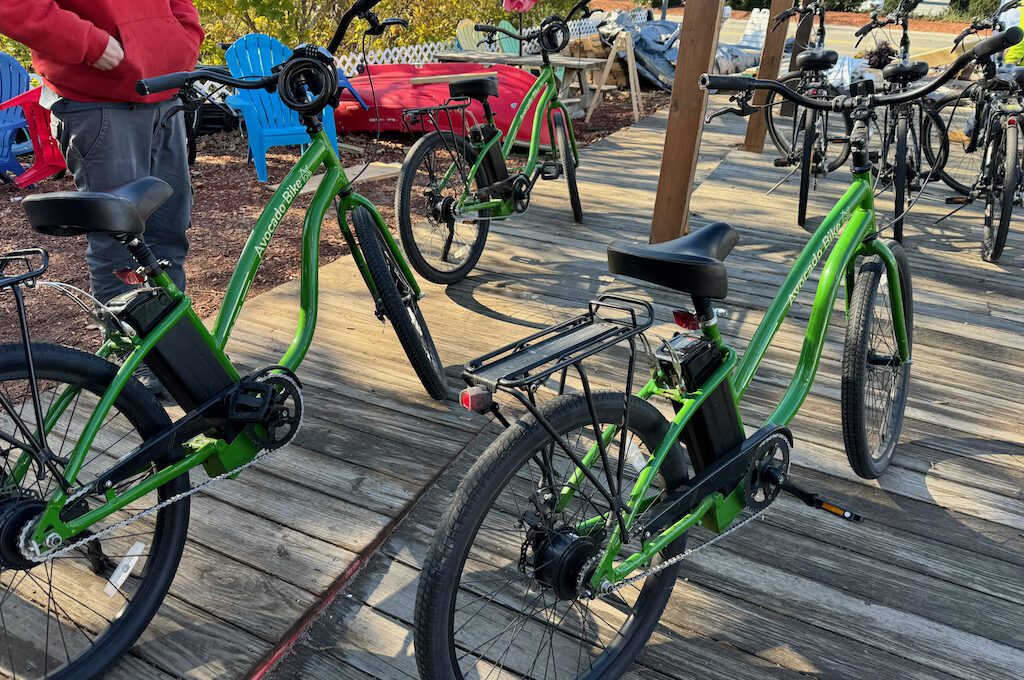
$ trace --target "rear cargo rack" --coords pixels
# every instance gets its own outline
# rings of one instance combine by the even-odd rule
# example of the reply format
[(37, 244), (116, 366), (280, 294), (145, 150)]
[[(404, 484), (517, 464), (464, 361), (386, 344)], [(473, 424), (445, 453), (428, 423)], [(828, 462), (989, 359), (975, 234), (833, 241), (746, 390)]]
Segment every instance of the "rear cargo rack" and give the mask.
[(624, 341), (630, 341), (632, 351), (632, 338), (646, 330), (653, 324), (653, 309), (649, 302), (611, 295), (605, 295), (589, 303), (587, 312), (561, 323), (549, 327), (466, 363), (463, 378), (469, 385), (482, 386), (492, 391), (502, 388), (514, 389), (542, 383), (551, 374), (565, 370), (591, 356)]

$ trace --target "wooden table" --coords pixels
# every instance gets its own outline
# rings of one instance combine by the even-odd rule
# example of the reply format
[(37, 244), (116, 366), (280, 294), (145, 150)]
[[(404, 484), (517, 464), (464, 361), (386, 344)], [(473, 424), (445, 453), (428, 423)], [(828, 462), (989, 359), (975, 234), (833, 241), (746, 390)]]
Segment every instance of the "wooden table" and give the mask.
[[(605, 59), (574, 57), (561, 54), (552, 54), (548, 57), (553, 68), (566, 70), (559, 85), (559, 97), (574, 118), (584, 116), (590, 105), (594, 94), (588, 82), (587, 72), (600, 70), (605, 64)], [(529, 69), (541, 69), (545, 65), (540, 54), (519, 55), (496, 52), (474, 50), (441, 52), (435, 56), (439, 61), (450, 62), (509, 65)], [(580, 94), (578, 98), (563, 98), (573, 80), (579, 83)]]

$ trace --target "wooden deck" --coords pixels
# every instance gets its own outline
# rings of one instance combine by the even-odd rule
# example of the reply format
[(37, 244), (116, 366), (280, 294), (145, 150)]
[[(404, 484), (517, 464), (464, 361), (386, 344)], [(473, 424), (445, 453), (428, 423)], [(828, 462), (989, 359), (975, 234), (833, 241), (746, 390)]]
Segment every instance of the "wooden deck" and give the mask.
[[(1024, 393), (1023, 230), (1017, 226), (1000, 266), (984, 264), (978, 253), (980, 211), (972, 207), (935, 226), (945, 191), (937, 188), (908, 219), (907, 236), (915, 288), (915, 350), (910, 403), (895, 464), (879, 482), (862, 481), (850, 472), (842, 447), (838, 402), (843, 316), (838, 306), (814, 390), (792, 426), (796, 437), (795, 475), (802, 484), (867, 515), (864, 525), (845, 523), (784, 497), (760, 520), (688, 560), (663, 620), (631, 678), (895, 677), (1020, 678), (1024, 658), (1024, 434), (1019, 415)], [(296, 497), (274, 493), (274, 502), (299, 504), (286, 523), (302, 533), (317, 525), (316, 560), (334, 548), (332, 567), (353, 557), (337, 548), (346, 532), (320, 532), (323, 493), (342, 496), (333, 526), (360, 528), (374, 504), (345, 477), (354, 465), (397, 510), (432, 473), (454, 458), (455, 465), (426, 493), (392, 538), (273, 670), (272, 678), (415, 678), (410, 624), (420, 562), (441, 511), (467, 467), (500, 430), (483, 419), (425, 405), (415, 392), (377, 379), (361, 351), (394, 351), (389, 338), (378, 342), (365, 322), (350, 334), (334, 328), (339, 310), (362, 299), (345, 262), (324, 268), (331, 291), (313, 364), (302, 375), (326, 392), (316, 408), (322, 419), (306, 431), (298, 452), (284, 451), (261, 474), (266, 483), (294, 479), (298, 461), (321, 458), (330, 480), (309, 473)], [(580, 172), (586, 224), (571, 223), (562, 183), (541, 183), (528, 215), (493, 227), (487, 250), (474, 276), (446, 290), (432, 287), (425, 312), (453, 377), (460, 362), (577, 310), (602, 291), (628, 292), (652, 298), (663, 321), (680, 301), (675, 293), (653, 288), (642, 290), (606, 274), (605, 245), (610, 239), (646, 239), (663, 142), (663, 113), (585, 149)], [(722, 328), (732, 344), (743, 348), (807, 234), (795, 226), (795, 179), (767, 197), (763, 194), (785, 174), (770, 159), (728, 150), (740, 139), (738, 121), (720, 118), (705, 134), (695, 224), (726, 218), (741, 230), (741, 243), (729, 258), (730, 292)], [(746, 422), (755, 426), (770, 412), (797, 357), (814, 281), (800, 297), (742, 406)], [(264, 583), (274, 583), (267, 571), (290, 581), (278, 601), (297, 596), (283, 614), (298, 611), (328, 579), (308, 581), (265, 567), (253, 567)], [(819, 184), (811, 214), (823, 213), (842, 186), (843, 174)], [(393, 478), (397, 463), (412, 460), (423, 474), (410, 484)], [(264, 617), (262, 606), (237, 600), (253, 617)], [(282, 304), (290, 293), (285, 289), (260, 303)], [(317, 494), (311, 516), (302, 515), (309, 493)], [(250, 330), (244, 342), (256, 348), (263, 336)], [(230, 624), (253, 631), (265, 621)], [(419, 424), (426, 413), (432, 428), (424, 436)], [(256, 535), (245, 543), (268, 552)], [(393, 409), (418, 418), (403, 422)], [(374, 410), (353, 422), (360, 407)]]

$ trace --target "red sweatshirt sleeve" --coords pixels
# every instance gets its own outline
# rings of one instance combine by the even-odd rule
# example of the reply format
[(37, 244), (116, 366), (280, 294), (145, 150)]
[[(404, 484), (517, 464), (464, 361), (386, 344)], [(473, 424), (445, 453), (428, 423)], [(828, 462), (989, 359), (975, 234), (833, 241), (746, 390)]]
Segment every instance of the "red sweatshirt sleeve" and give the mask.
[[(0, 5), (0, 32), (55, 60), (69, 64), (87, 63), (92, 64), (102, 56), (110, 37), (108, 33), (73, 12), (62, 9), (52, 0), (1, 0)], [(192, 4), (186, 0), (184, 4)]]
[(183, 28), (195, 37), (197, 45), (201, 44), (204, 39), (205, 35), (200, 23), (198, 12), (192, 1), (193, 0), (171, 0), (171, 10), (174, 15)]

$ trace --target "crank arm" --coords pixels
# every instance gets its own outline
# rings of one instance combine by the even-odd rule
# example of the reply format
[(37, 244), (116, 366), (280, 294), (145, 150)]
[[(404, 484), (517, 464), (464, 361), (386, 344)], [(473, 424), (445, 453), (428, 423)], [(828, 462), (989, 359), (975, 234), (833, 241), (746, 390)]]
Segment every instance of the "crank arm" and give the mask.
[(838, 517), (854, 522), (860, 523), (864, 521), (864, 517), (861, 515), (824, 499), (819, 496), (801, 488), (789, 481), (788, 476), (784, 476), (780, 485), (781, 490), (786, 492), (798, 498), (810, 507), (823, 510)]

